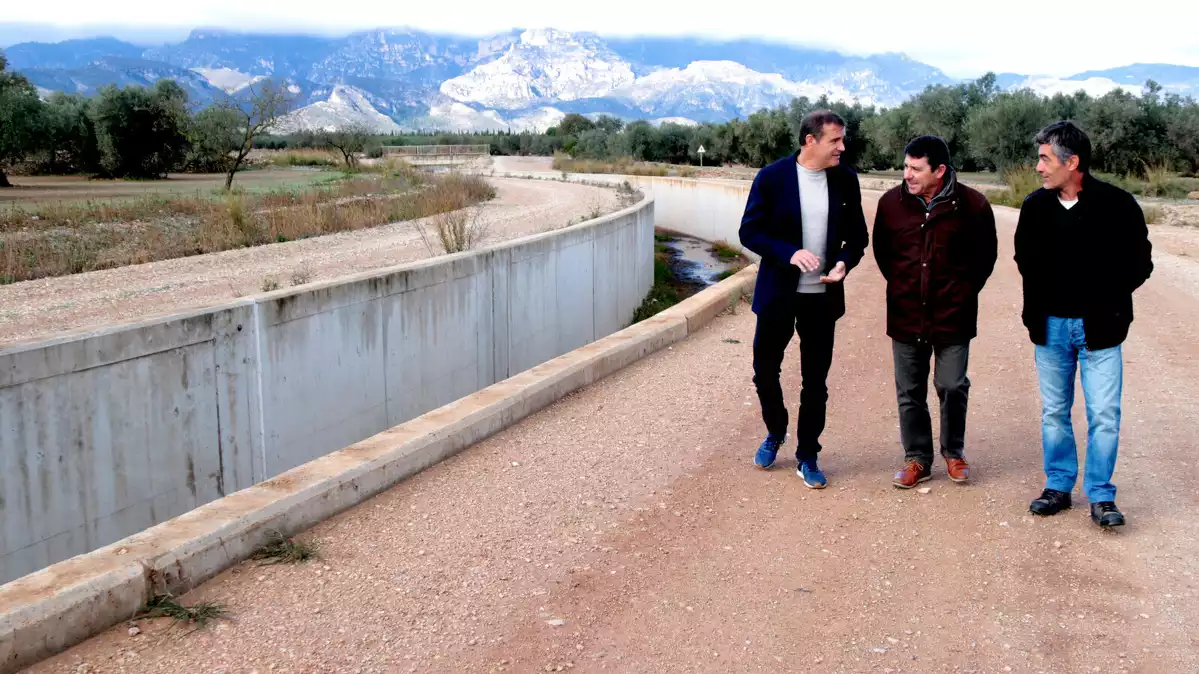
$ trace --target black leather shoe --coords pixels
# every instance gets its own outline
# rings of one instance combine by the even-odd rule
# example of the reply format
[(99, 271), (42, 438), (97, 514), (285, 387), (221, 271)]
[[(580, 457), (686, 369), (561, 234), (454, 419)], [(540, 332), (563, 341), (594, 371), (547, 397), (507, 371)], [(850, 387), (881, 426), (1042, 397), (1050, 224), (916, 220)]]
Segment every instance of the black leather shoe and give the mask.
[(1095, 523), (1104, 528), (1123, 526), (1125, 523), (1125, 518), (1117, 508), (1114, 502), (1097, 502), (1091, 504), (1091, 518)]
[(1070, 493), (1046, 488), (1043, 491), (1041, 496), (1031, 502), (1029, 509), (1033, 514), (1044, 516), (1050, 516), (1071, 507), (1071, 498)]

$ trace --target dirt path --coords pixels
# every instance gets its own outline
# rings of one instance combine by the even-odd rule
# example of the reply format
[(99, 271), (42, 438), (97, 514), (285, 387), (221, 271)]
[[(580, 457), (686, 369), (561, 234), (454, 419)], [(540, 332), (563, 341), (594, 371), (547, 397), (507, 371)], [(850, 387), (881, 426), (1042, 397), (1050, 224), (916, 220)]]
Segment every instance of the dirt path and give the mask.
[[(312, 282), (429, 257), (411, 222), (404, 223), (296, 241), (81, 274), (0, 286), (0, 348), (21, 340), (54, 336), (61, 332), (117, 322), (139, 320), (183, 310), (209, 306), (263, 291), (269, 278), (286, 287), (301, 282)], [(619, 207), (613, 190), (558, 182), (492, 178), (498, 197), (483, 206), (481, 217), (488, 224), (491, 242), (559, 228), (597, 212), (609, 212)]]
[[(186, 636), (164, 623), (142, 622), (136, 637), (123, 625), (34, 669), (38, 672), (527, 672), (553, 671), (686, 672), (1199, 672), (1198, 507), (1194, 428), (1199, 416), (1199, 352), (1191, 327), (1199, 323), (1199, 287), (1175, 279), (1198, 268), (1196, 261), (1162, 253), (1160, 271), (1137, 295), (1137, 319), (1126, 352), (1126, 388), (1121, 456), (1115, 479), (1130, 524), (1118, 533), (1100, 532), (1089, 520), (1082, 496), (1076, 509), (1043, 521), (1027, 514), (1027, 504), (1042, 488), (1038, 401), (1031, 346), (1018, 320), (1019, 282), (1011, 256), (1014, 211), (999, 209), (1001, 256), (996, 275), (983, 294), (981, 336), (974, 344), (967, 457), (973, 461), (973, 483), (952, 485), (938, 462), (928, 494), (894, 490), (889, 479), (901, 460), (881, 279), (870, 257), (850, 276), (848, 316), (839, 324), (823, 465), (831, 484), (824, 492), (803, 488), (788, 454), (768, 473), (750, 463), (762, 430), (749, 367), (754, 319), (746, 304), (684, 342), (645, 359), (305, 534), (323, 549), (324, 561), (296, 567), (239, 565), (183, 599), (225, 602), (235, 618)], [(792, 405), (800, 382), (794, 341), (783, 369)], [(1075, 418), (1082, 438), (1081, 397)]]

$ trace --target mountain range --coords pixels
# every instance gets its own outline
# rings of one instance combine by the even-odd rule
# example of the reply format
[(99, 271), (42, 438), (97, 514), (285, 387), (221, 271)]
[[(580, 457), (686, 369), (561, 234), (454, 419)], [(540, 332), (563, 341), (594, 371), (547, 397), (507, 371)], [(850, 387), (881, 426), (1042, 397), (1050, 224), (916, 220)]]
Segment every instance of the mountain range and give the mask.
[[(549, 29), (518, 30), (483, 38), (434, 34), (408, 29), (379, 29), (335, 37), (242, 33), (219, 29), (196, 29), (182, 42), (146, 48), (109, 37), (11, 45), (5, 51), (12, 69), (22, 72), (45, 94), (55, 91), (93, 94), (105, 85), (150, 85), (164, 76), (180, 83), (198, 106), (229, 96), (244, 96), (253, 84), (267, 78), (284, 82), (296, 96), (296, 110), (280, 124), (280, 130), (314, 130), (361, 123), (382, 133), (419, 129), (470, 130), (543, 130), (571, 112), (684, 123), (725, 121), (804, 96), (891, 107), (932, 85), (958, 83), (938, 69), (895, 52), (861, 57), (757, 40), (710, 41), (687, 38), (608, 38)], [(1168, 92), (1199, 95), (1199, 67), (1158, 64), (1137, 64), (1060, 78), (1004, 73), (997, 77), (1001, 89), (1028, 87), (1045, 94), (1083, 90), (1097, 96), (1119, 87), (1138, 94), (1147, 79), (1154, 79)]]

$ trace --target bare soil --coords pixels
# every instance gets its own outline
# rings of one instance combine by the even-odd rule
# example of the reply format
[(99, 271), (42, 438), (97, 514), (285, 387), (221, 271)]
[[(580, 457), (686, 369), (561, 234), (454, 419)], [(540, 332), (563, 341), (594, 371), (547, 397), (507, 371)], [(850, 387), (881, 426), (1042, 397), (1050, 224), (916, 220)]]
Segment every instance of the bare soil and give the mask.
[[(1137, 319), (1127, 345), (1121, 457), (1115, 477), (1128, 527), (1104, 533), (1089, 521), (1085, 499), (1076, 492), (1076, 508), (1046, 520), (1029, 516), (1026, 505), (1042, 488), (1038, 393), (1031, 345), (1019, 320), (1020, 282), (1012, 260), (1013, 209), (997, 209), (1001, 243), (998, 269), (981, 297), (980, 337), (972, 345), (967, 457), (972, 463), (971, 483), (952, 484), (939, 461), (927, 494), (893, 489), (889, 480), (902, 461), (882, 281), (869, 256), (847, 279), (849, 313), (839, 324), (822, 464), (831, 482), (826, 491), (807, 490), (796, 475), (791, 445), (771, 471), (755, 469), (751, 457), (764, 432), (750, 376), (754, 318), (745, 304), (680, 344), (646, 358), (301, 535), (319, 546), (324, 560), (297, 566), (239, 565), (182, 598), (185, 603), (210, 599), (227, 605), (234, 618), (192, 633), (165, 620), (140, 622), (136, 637), (125, 624), (32, 669), (37, 672), (881, 672), (1109, 672), (1182, 673), (1199, 671), (1199, 506), (1194, 428), (1199, 420), (1199, 352), (1192, 327), (1199, 322), (1199, 264), (1157, 247), (1158, 272), (1136, 295)], [(800, 389), (798, 348), (792, 341), (782, 373), (792, 412)], [(1086, 438), (1079, 408), (1076, 433)]]
[[(299, 285), (430, 257), (415, 226), (429, 223), (427, 219), (295, 241), (0, 286), (0, 346), (118, 322), (134, 321), (217, 304), (279, 286)], [(620, 207), (614, 190), (559, 182), (488, 178), (497, 189), (497, 197), (480, 208), (478, 216), (490, 234), (483, 244), (559, 228)]]

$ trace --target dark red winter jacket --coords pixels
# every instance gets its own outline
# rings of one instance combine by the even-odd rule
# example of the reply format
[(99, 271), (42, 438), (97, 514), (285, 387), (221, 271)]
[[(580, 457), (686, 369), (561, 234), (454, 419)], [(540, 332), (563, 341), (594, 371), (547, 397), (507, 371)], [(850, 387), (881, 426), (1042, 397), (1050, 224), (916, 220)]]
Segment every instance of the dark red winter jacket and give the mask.
[(957, 182), (955, 173), (950, 168), (943, 189), (927, 206), (921, 197), (910, 194), (903, 183), (885, 193), (879, 200), (873, 231), (873, 251), (878, 266), (887, 283), (887, 335), (898, 341), (911, 344), (954, 345), (967, 343), (977, 335), (978, 296), (992, 272), (997, 259), (997, 238), (993, 210), (983, 194)]

